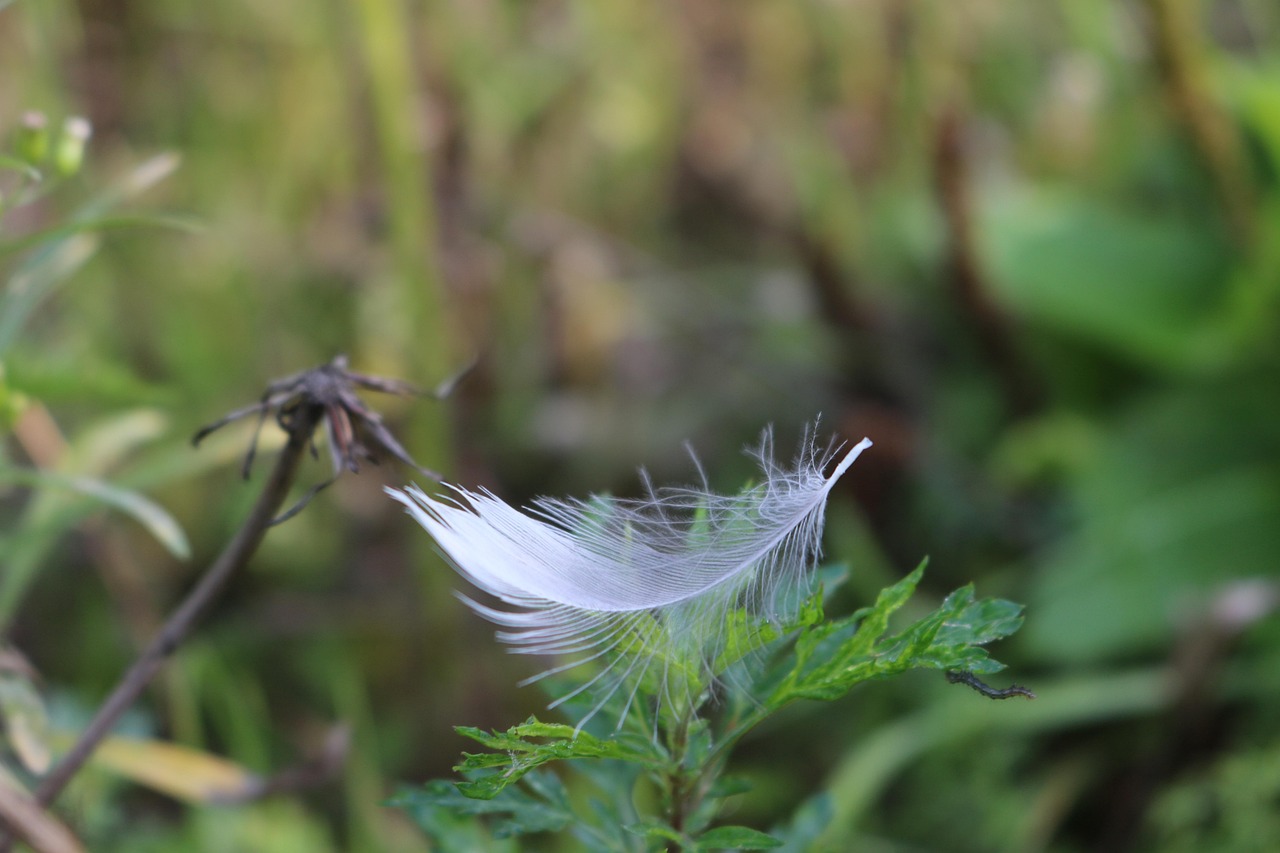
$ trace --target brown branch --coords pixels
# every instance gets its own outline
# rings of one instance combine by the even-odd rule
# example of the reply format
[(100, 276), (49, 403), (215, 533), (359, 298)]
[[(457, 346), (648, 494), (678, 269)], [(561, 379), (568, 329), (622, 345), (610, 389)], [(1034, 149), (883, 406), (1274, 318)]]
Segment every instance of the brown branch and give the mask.
[[(43, 808), (50, 806), (110, 731), (122, 713), (132, 705), (226, 585), (237, 570), (244, 566), (255, 552), (286, 499), (313, 432), (325, 414), (325, 407), (304, 403), (291, 411), (288, 420), (280, 419), (289, 437), (263, 490), (249, 516), (231, 541), (121, 680), (72, 748), (40, 783), (35, 792), (35, 799)], [(0, 853), (11, 848), (12, 838), (0, 838)]]
[(958, 304), (972, 324), (983, 354), (1000, 380), (1006, 398), (1015, 414), (1025, 416), (1039, 409), (1043, 403), (1041, 391), (1019, 353), (1008, 318), (990, 296), (990, 286), (978, 253), (974, 228), (969, 176), (963, 146), (962, 121), (954, 110), (947, 110), (938, 121), (935, 133), (934, 164), (936, 187), (947, 230), (949, 278)]
[(1167, 97), (1211, 179), (1225, 218), (1240, 245), (1249, 246), (1257, 232), (1256, 208), (1240, 138), (1228, 115), (1212, 94), (1205, 61), (1205, 41), (1195, 18), (1196, 6), (1186, 0), (1146, 0), (1152, 27), (1152, 47)]
[(65, 826), (44, 812), (37, 802), (23, 792), (0, 781), (0, 826), (6, 826), (21, 839), (39, 853), (84, 853), (85, 848)]

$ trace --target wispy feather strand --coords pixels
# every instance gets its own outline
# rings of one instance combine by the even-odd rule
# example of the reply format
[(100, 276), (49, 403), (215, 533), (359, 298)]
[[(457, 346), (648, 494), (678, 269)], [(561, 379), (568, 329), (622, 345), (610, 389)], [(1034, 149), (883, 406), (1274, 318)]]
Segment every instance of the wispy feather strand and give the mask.
[(477, 492), (453, 485), (454, 496), (432, 498), (416, 487), (388, 491), (428, 531), (464, 578), (512, 609), (493, 607), (460, 595), (472, 609), (502, 627), (497, 636), (521, 654), (568, 656), (570, 661), (526, 680), (525, 684), (589, 661), (603, 661), (595, 678), (554, 702), (554, 706), (595, 687), (601, 699), (579, 724), (597, 712), (623, 684), (633, 684), (627, 709), (641, 680), (656, 667), (664, 690), (670, 667), (704, 667), (708, 676), (725, 640), (725, 619), (734, 607), (767, 617), (782, 615), (792, 605), (786, 594), (813, 565), (819, 554), (826, 499), (833, 485), (871, 443), (866, 438), (846, 453), (828, 477), (823, 472), (836, 453), (819, 452), (809, 436), (791, 469), (774, 462), (771, 437), (768, 432), (756, 453), (765, 474), (762, 483), (734, 496), (715, 495), (705, 488), (651, 489), (647, 500), (540, 498), (522, 513), (485, 490)]

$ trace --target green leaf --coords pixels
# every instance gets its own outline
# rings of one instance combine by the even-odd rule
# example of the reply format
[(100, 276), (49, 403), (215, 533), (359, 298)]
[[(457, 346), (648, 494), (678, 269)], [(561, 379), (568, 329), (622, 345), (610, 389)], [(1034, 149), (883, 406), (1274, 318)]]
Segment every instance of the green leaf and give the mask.
[(698, 851), (729, 850), (752, 850), (773, 849), (783, 847), (783, 842), (766, 833), (746, 827), (738, 826), (727, 826), (714, 828), (696, 839), (694, 849)]
[(457, 815), (490, 818), (493, 837), (500, 839), (538, 832), (559, 832), (574, 819), (564, 787), (552, 773), (534, 773), (527, 777), (528, 789), (512, 788), (494, 798), (478, 799), (463, 795), (452, 782), (440, 780), (431, 782), (421, 788), (401, 790), (389, 801), (390, 805), (405, 809), (419, 826), (439, 841), (447, 840), (452, 843), (443, 849), (455, 849), (463, 853), (478, 849), (491, 849), (480, 843), (481, 833), (478, 826), (461, 824), (448, 816)]
[(1280, 430), (1280, 396), (1275, 393), (1274, 370), (1213, 379), (1133, 397), (1118, 416), (1108, 419), (1093, 450), (1070, 474), (1066, 491), (1076, 522), (1045, 552), (1043, 570), (1034, 575), (1027, 600), (1035, 615), (1024, 635), (1024, 647), (1041, 660), (1077, 663), (1132, 659), (1143, 654), (1159, 655), (1186, 630), (1184, 622), (1228, 585), (1242, 579), (1280, 577), (1280, 523)]
[[(1022, 607), (1008, 601), (976, 598), (972, 584), (952, 592), (936, 609), (894, 634), (889, 633), (890, 622), (914, 594), (926, 568), (923, 561), (913, 572), (880, 593), (873, 605), (837, 621), (821, 623), (821, 589), (810, 597), (792, 624), (773, 628), (754, 625), (741, 614), (729, 619), (728, 655), (753, 653), (771, 644), (780, 660), (771, 673), (753, 682), (751, 704), (734, 700), (725, 710), (723, 725), (713, 726), (707, 717), (652, 722), (661, 733), (673, 724), (682, 726), (678, 748), (652, 734), (646, 724), (602, 737), (564, 725), (532, 720), (503, 732), (461, 726), (456, 730), (491, 751), (466, 755), (457, 769), (467, 776), (441, 804), (468, 800), (499, 803), (531, 786), (531, 780), (554, 777), (539, 768), (560, 760), (605, 759), (585, 764), (592, 791), (608, 793), (608, 802), (593, 798), (587, 806), (596, 823), (574, 820), (575, 833), (602, 849), (629, 849), (635, 845), (617, 839), (619, 830), (643, 837), (655, 849), (675, 845), (688, 850), (776, 849), (789, 843), (748, 827), (721, 827), (699, 834), (713, 820), (723, 799), (743, 790), (739, 780), (712, 772), (731, 743), (770, 713), (796, 698), (834, 699), (861, 682), (919, 668), (987, 673), (1003, 668), (981, 646), (1015, 632), (1022, 624)], [(701, 805), (686, 817), (680, 830), (657, 819), (633, 821), (635, 783), (646, 770), (662, 788), (663, 780), (700, 778), (705, 785)], [(782, 834), (796, 851), (804, 848), (804, 840), (822, 833), (833, 811), (829, 800), (817, 801), (807, 818)], [(777, 639), (798, 628), (800, 632), (791, 647)]]
[(81, 233), (141, 227), (159, 227), (194, 233), (202, 229), (202, 224), (188, 217), (156, 214), (122, 214), (74, 221), (36, 231), (0, 244), (0, 259), (47, 242), (60, 241)]
[[(759, 616), (742, 609), (735, 610), (729, 613), (724, 628), (723, 650), (715, 662), (714, 671), (720, 674), (734, 664), (798, 630), (820, 624), (824, 618), (823, 601), (827, 589), (824, 582), (814, 592), (804, 599), (795, 615), (782, 624), (769, 620), (762, 620)], [(829, 578), (836, 584), (840, 583), (843, 567), (838, 566), (823, 574), (822, 578)]]
[[(0, 296), (0, 357), (11, 347), (29, 317), (43, 300), (47, 298), (94, 254), (98, 246), (96, 232), (101, 226), (118, 220), (105, 218), (105, 213), (119, 203), (146, 190), (169, 175), (177, 167), (178, 158), (169, 154), (162, 154), (141, 163), (113, 187), (86, 204), (64, 224), (42, 233), (0, 245), (0, 257), (6, 247), (29, 248), (34, 245), (38, 249), (23, 260)], [(144, 221), (159, 221), (151, 218)]]
[(6, 466), (0, 468), (0, 481), (40, 487), (60, 488), (92, 497), (127, 514), (137, 521), (176, 558), (186, 560), (190, 555), (190, 547), (184, 532), (173, 517), (160, 506), (139, 493), (118, 487), (94, 478)]
[(97, 250), (98, 242), (95, 236), (87, 234), (77, 234), (57, 241), (32, 257), (10, 278), (0, 298), (0, 357), (11, 347), (28, 318), (43, 300), (51, 296), (57, 287), (82, 267)]
[(859, 625), (852, 641), (848, 648), (851, 653), (858, 653), (869, 650), (877, 639), (887, 628), (891, 616), (905, 604), (914, 593), (929, 561), (925, 559), (904, 579), (880, 592), (874, 605), (869, 611), (865, 609), (856, 612), (851, 619)]
[(1206, 320), (1222, 315), (1228, 307), (1223, 282), (1230, 273), (1230, 248), (1218, 233), (1192, 217), (1165, 212), (1105, 206), (1072, 192), (1038, 191), (989, 198), (981, 214), (982, 225), (975, 231), (985, 243), (983, 250), (990, 266), (995, 295), (1013, 311), (1036, 322), (1105, 347), (1116, 354), (1152, 367), (1182, 369), (1219, 358), (1220, 344)]
[(876, 641), (887, 629), (890, 617), (910, 598), (923, 574), (926, 563), (922, 562), (913, 572), (893, 586), (882, 590), (872, 608), (863, 608), (846, 618), (822, 624), (802, 634), (796, 642), (793, 669), (777, 688), (769, 704), (775, 707), (800, 696), (812, 698), (834, 698), (848, 689), (838, 689), (839, 693), (830, 695), (818, 685), (838, 678), (836, 674), (864, 658), (870, 653)]
[[(0, 668), (0, 734), (4, 735), (24, 767), (33, 774), (41, 774), (48, 770), (50, 762), (50, 748), (48, 742), (48, 722), (44, 705), (30, 677), (19, 671)], [(0, 647), (0, 662), (6, 652)]]
[(480, 773), (476, 777), (457, 783), (458, 790), (466, 796), (481, 799), (491, 799), (532, 771), (551, 762), (572, 759), (614, 759), (654, 767), (663, 763), (663, 758), (655, 752), (656, 747), (642, 739), (625, 735), (605, 740), (567, 725), (542, 723), (532, 718), (528, 722), (514, 727), (505, 732), (488, 732), (472, 727), (455, 727), (458, 733), (470, 738), (495, 751), (491, 753), (464, 753), (464, 761), (454, 769), (464, 773)]
[(824, 791), (811, 797), (799, 806), (792, 815), (789, 825), (784, 828), (773, 827), (772, 834), (784, 841), (782, 849), (788, 853), (804, 853), (811, 850), (819, 849), (816, 842), (831, 822), (833, 811), (830, 794)]
[(656, 821), (646, 821), (637, 823), (629, 824), (624, 828), (630, 833), (639, 836), (648, 840), (667, 841), (682, 845), (686, 844), (688, 839), (680, 832), (666, 824)]
[(1017, 603), (1000, 599), (984, 599), (967, 604), (954, 619), (945, 622), (934, 639), (939, 645), (983, 645), (1015, 633), (1023, 623), (1023, 606)]
[[(5, 571), (0, 573), (0, 628), (8, 623), (45, 558), (59, 537), (97, 507), (81, 493), (68, 490), (47, 489), (37, 492), (25, 507), (22, 519), (6, 542), (2, 561)], [(133, 449), (163, 433), (166, 427), (165, 417), (156, 410), (136, 409), (111, 417), (82, 429), (69, 445), (59, 463), (59, 474), (70, 477), (105, 478)], [(203, 457), (191, 453), (184, 441), (181, 454), (186, 459)]]
[(819, 626), (799, 636), (791, 671), (774, 686), (765, 701), (768, 708), (776, 708), (798, 698), (829, 700), (843, 695), (862, 681), (890, 676), (915, 668), (954, 669), (983, 674), (998, 671), (1004, 666), (991, 658), (981, 646), (1015, 632), (1022, 623), (1021, 606), (1003, 600), (975, 600), (972, 584), (955, 591), (934, 611), (895, 635), (885, 636), (891, 615), (903, 606), (914, 591), (925, 569), (924, 562), (902, 581), (882, 591), (873, 607), (858, 611), (849, 617)]
[[(16, 157), (0, 154), (0, 169), (18, 171), (22, 173), (26, 178), (34, 183), (41, 180), (42, 176), (39, 170), (24, 160)], [(0, 2), (0, 9), (4, 8), (7, 2)]]

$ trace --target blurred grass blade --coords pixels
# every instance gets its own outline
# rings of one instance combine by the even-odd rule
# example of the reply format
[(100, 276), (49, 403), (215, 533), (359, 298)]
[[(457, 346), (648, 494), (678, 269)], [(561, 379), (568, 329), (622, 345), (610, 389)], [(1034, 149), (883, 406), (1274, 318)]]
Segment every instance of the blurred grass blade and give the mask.
[[(67, 223), (45, 232), (32, 243), (24, 239), (16, 241), (17, 249), (40, 247), (18, 267), (0, 296), (0, 358), (4, 355), (37, 306), (87, 261), (97, 249), (98, 238), (86, 232), (99, 230), (106, 222), (124, 224), (123, 220), (105, 219), (103, 214), (112, 207), (144, 191), (172, 173), (180, 160), (174, 154), (162, 154), (145, 161), (131, 171), (115, 186), (84, 205)], [(139, 222), (150, 224), (163, 221), (164, 217), (138, 217)], [(0, 249), (0, 257), (8, 253), (8, 247)]]
[(4, 732), (9, 746), (16, 754), (23, 767), (32, 774), (43, 774), (50, 764), (50, 754), (47, 742), (47, 719), (43, 703), (30, 678), (22, 673), (0, 669), (0, 731)]
[(150, 408), (137, 408), (108, 417), (83, 428), (67, 448), (65, 455), (58, 463), (58, 469), (64, 473), (101, 478), (121, 464), (132, 451), (164, 434), (168, 426), (168, 420), (163, 412)]
[(10, 278), (0, 300), (0, 358), (10, 348), (28, 318), (39, 304), (54, 292), (57, 286), (79, 270), (97, 249), (98, 243), (96, 236), (80, 233), (56, 241), (29, 259), (22, 269)]
[(186, 560), (190, 555), (189, 543), (181, 528), (171, 515), (157, 504), (138, 493), (118, 487), (97, 479), (15, 467), (0, 467), (0, 483), (5, 481), (26, 485), (62, 488), (95, 498), (129, 515), (141, 524), (175, 557)]
[(8, 241), (0, 246), (0, 258), (20, 252), (48, 241), (59, 241), (79, 233), (146, 226), (170, 228), (194, 233), (202, 228), (201, 223), (188, 217), (168, 215), (152, 215), (138, 214), (112, 216), (78, 220), (33, 233)]
[[(38, 169), (32, 166), (24, 160), (11, 156), (0, 154), (0, 169), (6, 169), (21, 172), (26, 177), (33, 182), (38, 182), (43, 178)], [(5, 0), (0, 0), (0, 10), (6, 5)]]
[[(0, 551), (0, 561), (6, 569), (0, 576), (0, 628), (9, 621), (54, 543), (94, 508), (82, 492), (71, 490), (44, 490), (36, 493), (28, 503), (22, 519)], [(133, 449), (163, 433), (167, 422), (162, 414), (152, 409), (135, 409), (92, 425), (82, 430), (56, 463), (62, 477), (103, 478)], [(142, 484), (132, 481), (130, 488), (142, 488)], [(184, 456), (192, 456), (184, 443)]]
[(837, 764), (827, 782), (834, 813), (818, 849), (847, 849), (860, 828), (860, 822), (895, 777), (909, 763), (929, 751), (985, 731), (1016, 732), (1055, 731), (1097, 722), (1146, 715), (1166, 706), (1170, 699), (1170, 674), (1163, 669), (1148, 669), (1069, 679), (1037, 686), (1042, 702), (1015, 705), (977, 701), (971, 694), (955, 692), (917, 712), (870, 733)]
[(141, 194), (171, 175), (180, 166), (181, 158), (173, 152), (166, 152), (154, 156), (144, 161), (133, 168), (114, 184), (84, 205), (72, 218), (78, 220), (98, 217), (113, 207)]
[(221, 757), (187, 747), (160, 741), (114, 737), (104, 740), (95, 753), (92, 762), (96, 767), (110, 771), (161, 793), (192, 804), (209, 804), (251, 797), (261, 784), (259, 778), (244, 767)]

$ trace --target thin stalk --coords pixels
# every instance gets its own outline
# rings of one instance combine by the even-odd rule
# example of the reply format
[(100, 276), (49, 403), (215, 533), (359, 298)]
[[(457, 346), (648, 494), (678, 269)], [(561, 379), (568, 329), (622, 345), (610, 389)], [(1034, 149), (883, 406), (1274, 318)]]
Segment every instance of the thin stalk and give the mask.
[(1146, 0), (1152, 24), (1152, 34), (1155, 56), (1167, 95), (1213, 182), (1225, 217), (1232, 230), (1232, 235), (1240, 245), (1248, 247), (1257, 235), (1258, 226), (1253, 188), (1236, 125), (1213, 91), (1209, 58), (1209, 45), (1202, 25), (1196, 18), (1200, 6), (1186, 0)]
[[(683, 836), (687, 834), (690, 822), (701, 807), (709, 791), (723, 768), (724, 762), (722, 757), (714, 757), (700, 763), (699, 767), (689, 768), (688, 764), (691, 728), (699, 719), (697, 710), (702, 703), (695, 701), (687, 703), (678, 716), (678, 722), (668, 731), (667, 746), (670, 759), (661, 783), (667, 798), (666, 815), (669, 826)], [(687, 849), (682, 842), (676, 849), (680, 851)]]
[(688, 800), (693, 780), (689, 771), (686, 767), (689, 729), (693, 718), (692, 707), (687, 707), (682, 713), (677, 724), (670, 734), (669, 743), (672, 771), (665, 781), (668, 799), (668, 821), (671, 828), (684, 835), (686, 822), (693, 809)]
[[(257, 501), (243, 525), (133, 665), (125, 674), (72, 748), (42, 781), (35, 791), (35, 800), (45, 808), (50, 806), (111, 730), (122, 713), (133, 704), (171, 655), (189, 634), (198, 619), (216, 599), (236, 571), (245, 565), (256, 551), (287, 497), (312, 434), (326, 411), (319, 405), (302, 405), (291, 411), (286, 426), (289, 437)], [(0, 853), (11, 849), (12, 838), (0, 836)]]
[[(414, 371), (427, 377), (448, 375), (455, 321), (448, 303), (439, 256), (439, 228), (433, 171), (434, 151), (421, 140), (420, 117), (430, 101), (420, 63), (419, 23), (409, 4), (392, 0), (359, 0), (350, 6), (368, 94), (369, 120), (376, 144), (389, 227), (390, 247), (400, 290), (397, 295), (405, 323), (389, 331), (390, 338), (401, 344), (412, 340), (412, 351), (420, 354)], [(420, 419), (416, 444), (440, 459), (450, 459), (448, 423), (441, 414)]]

